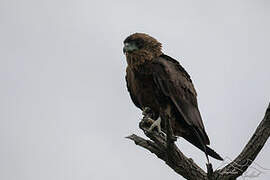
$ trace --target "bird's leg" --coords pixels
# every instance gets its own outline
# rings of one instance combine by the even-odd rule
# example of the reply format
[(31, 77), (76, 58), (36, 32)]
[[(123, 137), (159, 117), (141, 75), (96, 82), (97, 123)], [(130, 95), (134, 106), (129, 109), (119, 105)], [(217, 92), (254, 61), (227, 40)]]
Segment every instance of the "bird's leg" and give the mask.
[(173, 143), (178, 139), (176, 138), (178, 137), (174, 136), (173, 130), (171, 125), (171, 121), (173, 121), (174, 123), (175, 120), (172, 114), (172, 110), (170, 106), (168, 105), (165, 110), (165, 114), (162, 116), (164, 116), (165, 128), (166, 128), (167, 142), (168, 144)]
[(208, 179), (213, 179), (213, 175), (212, 177), (213, 174), (213, 170), (212, 165), (213, 164), (209, 163), (209, 160), (207, 156), (208, 163), (206, 164), (207, 168), (207, 173)]
[(150, 126), (154, 123), (155, 119), (154, 121), (151, 117), (150, 119), (151, 115), (151, 109), (148, 107), (144, 107), (142, 112), (143, 118), (141, 123), (142, 123), (149, 127)]
[(158, 119), (155, 121), (153, 123), (150, 127), (148, 131), (153, 131), (154, 128), (157, 127), (158, 133), (162, 134), (160, 133), (162, 133), (161, 130), (161, 119), (159, 116)]
[(210, 164), (209, 158), (206, 152), (205, 153), (207, 161), (207, 164)]
[(174, 148), (175, 144), (174, 143), (177, 139), (174, 135), (173, 130), (170, 122), (174, 120), (172, 114), (171, 107), (169, 106), (167, 106), (163, 115), (164, 123), (165, 121), (166, 138), (166, 146), (167, 144), (166, 153), (166, 162), (170, 164), (171, 163), (174, 161), (174, 157), (173, 159), (174, 153)]

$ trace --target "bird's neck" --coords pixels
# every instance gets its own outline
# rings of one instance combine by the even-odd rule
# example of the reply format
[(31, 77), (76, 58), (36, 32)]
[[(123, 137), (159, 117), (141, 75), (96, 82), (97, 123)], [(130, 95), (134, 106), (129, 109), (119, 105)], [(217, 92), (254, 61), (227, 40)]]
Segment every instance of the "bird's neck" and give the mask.
[(150, 53), (147, 51), (137, 51), (139, 52), (134, 52), (131, 54), (127, 54), (126, 58), (127, 60), (128, 66), (134, 71), (138, 72), (145, 71), (142, 69), (145, 69), (147, 65), (151, 64), (152, 61), (161, 55), (161, 53), (155, 53), (157, 54)]

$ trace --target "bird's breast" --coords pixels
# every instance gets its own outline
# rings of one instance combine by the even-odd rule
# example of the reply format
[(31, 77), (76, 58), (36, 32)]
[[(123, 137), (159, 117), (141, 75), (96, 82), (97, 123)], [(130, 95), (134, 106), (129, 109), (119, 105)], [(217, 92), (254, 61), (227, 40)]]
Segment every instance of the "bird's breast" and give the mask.
[(141, 107), (147, 107), (151, 108), (154, 112), (158, 113), (159, 111), (159, 107), (158, 98), (155, 91), (156, 87), (152, 76), (150, 75), (137, 75), (136, 82), (136, 91), (138, 96), (139, 104), (140, 102)]

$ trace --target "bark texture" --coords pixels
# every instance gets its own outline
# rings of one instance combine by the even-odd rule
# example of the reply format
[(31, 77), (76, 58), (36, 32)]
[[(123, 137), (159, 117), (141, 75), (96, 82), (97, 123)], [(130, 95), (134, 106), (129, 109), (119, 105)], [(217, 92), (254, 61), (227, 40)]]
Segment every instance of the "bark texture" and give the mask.
[[(233, 180), (240, 176), (245, 172), (255, 159), (266, 142), (270, 135), (270, 103), (264, 117), (251, 138), (246, 145), (242, 151), (234, 160), (224, 167), (220, 169), (213, 171), (212, 164), (207, 164), (207, 173), (202, 169), (191, 159), (186, 157), (177, 147), (174, 142), (175, 138), (171, 135), (170, 126), (167, 125), (167, 135), (148, 131), (149, 125), (149, 120), (147, 119), (147, 115), (141, 120), (139, 127), (143, 130), (145, 134), (150, 140), (148, 140), (134, 134), (132, 134), (126, 138), (130, 139), (135, 142), (135, 144), (144, 148), (148, 150), (154, 154), (163, 161), (178, 174), (189, 180)], [(169, 120), (167, 119), (168, 124), (169, 124)]]

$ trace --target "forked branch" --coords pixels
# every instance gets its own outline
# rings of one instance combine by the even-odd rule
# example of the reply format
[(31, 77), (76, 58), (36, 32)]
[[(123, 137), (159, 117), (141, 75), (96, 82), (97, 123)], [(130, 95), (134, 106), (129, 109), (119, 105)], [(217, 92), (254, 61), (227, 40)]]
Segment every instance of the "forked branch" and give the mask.
[[(166, 137), (161, 135), (156, 132), (148, 132), (149, 124), (146, 118), (141, 121), (139, 127), (143, 130), (145, 134), (151, 140), (147, 140), (141, 137), (133, 134), (126, 138), (133, 140), (135, 144), (140, 146), (148, 150), (153, 153), (159, 158), (166, 162), (166, 164), (170, 167), (177, 173), (187, 179), (206, 180), (212, 179), (225, 180), (230, 180), (235, 179), (240, 176), (245, 172), (255, 159), (266, 142), (270, 135), (270, 103), (263, 119), (257, 128), (255, 132), (242, 151), (233, 161), (221, 169), (215, 170), (217, 171), (207, 173), (196, 164), (193, 160), (186, 157), (178, 148), (172, 141), (170, 151), (167, 150), (167, 144)], [(168, 157), (174, 157), (170, 160), (168, 160)], [(212, 168), (208, 169), (209, 172)]]

